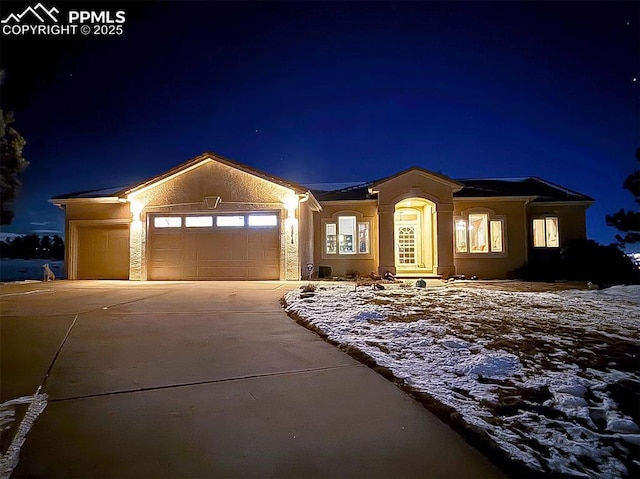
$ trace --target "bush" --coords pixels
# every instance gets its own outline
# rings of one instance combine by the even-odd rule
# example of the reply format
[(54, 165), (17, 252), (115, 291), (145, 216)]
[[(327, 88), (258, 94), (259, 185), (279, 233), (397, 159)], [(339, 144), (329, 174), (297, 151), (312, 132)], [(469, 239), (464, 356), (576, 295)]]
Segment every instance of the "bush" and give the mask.
[(313, 283), (308, 283), (306, 284), (301, 286), (300, 288), (302, 291), (302, 293), (310, 293), (315, 292), (316, 288), (316, 285)]
[(560, 251), (560, 263), (565, 279), (590, 281), (600, 284), (633, 284), (639, 281), (639, 271), (628, 256), (615, 245), (603, 246), (591, 240), (578, 240), (570, 243)]
[(524, 279), (538, 281), (570, 280), (581, 281), (589, 281), (599, 284), (634, 284), (640, 282), (640, 271), (626, 255), (615, 245), (603, 246), (592, 240), (576, 240), (569, 243), (560, 250), (545, 252), (541, 254), (531, 254), (529, 263), (520, 272), (520, 276)]

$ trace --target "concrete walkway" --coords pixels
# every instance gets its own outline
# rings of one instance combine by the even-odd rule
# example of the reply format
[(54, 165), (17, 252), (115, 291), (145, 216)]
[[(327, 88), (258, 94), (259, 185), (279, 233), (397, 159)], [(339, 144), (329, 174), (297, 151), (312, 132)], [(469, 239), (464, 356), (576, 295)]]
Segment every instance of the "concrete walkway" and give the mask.
[(12, 478), (106, 478), (329, 477), (371, 478), (502, 477), (502, 473), (442, 422), (386, 380), (287, 318), (277, 300), (297, 283), (270, 282), (205, 283), (64, 281), (0, 286), (1, 363), (0, 402), (35, 393), (40, 385), (49, 396), (49, 403), (28, 434)]

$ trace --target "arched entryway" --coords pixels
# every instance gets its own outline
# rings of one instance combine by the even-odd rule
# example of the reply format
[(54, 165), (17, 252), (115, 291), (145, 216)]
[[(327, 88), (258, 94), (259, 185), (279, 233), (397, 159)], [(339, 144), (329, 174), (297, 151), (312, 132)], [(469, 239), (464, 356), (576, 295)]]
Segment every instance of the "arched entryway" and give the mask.
[(394, 243), (396, 271), (398, 275), (422, 275), (437, 274), (437, 258), (436, 237), (437, 227), (436, 206), (433, 202), (420, 198), (407, 198), (395, 204), (394, 219)]

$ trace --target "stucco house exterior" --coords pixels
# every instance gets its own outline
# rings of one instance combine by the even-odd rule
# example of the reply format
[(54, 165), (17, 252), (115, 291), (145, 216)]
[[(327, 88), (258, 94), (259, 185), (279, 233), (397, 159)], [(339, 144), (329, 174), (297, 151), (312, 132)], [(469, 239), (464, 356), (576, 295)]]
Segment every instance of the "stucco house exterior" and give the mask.
[(313, 264), (315, 276), (339, 276), (388, 272), (407, 277), (447, 277), (460, 275), (495, 278), (512, 278), (531, 258), (555, 252), (569, 241), (586, 238), (585, 212), (594, 199), (538, 178), (455, 180), (416, 166), (376, 181), (352, 185), (298, 185), (212, 153), (205, 153), (147, 181), (128, 187), (56, 196), (49, 201), (65, 210), (66, 236), (66, 267), (68, 279), (191, 280), (298, 280), (307, 275), (307, 264)]

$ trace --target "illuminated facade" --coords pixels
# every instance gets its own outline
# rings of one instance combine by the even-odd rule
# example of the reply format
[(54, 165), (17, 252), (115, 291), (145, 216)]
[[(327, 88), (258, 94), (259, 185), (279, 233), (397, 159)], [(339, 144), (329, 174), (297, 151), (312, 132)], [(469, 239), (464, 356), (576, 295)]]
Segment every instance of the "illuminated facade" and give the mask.
[(391, 273), (408, 277), (449, 277), (456, 274), (486, 278), (510, 278), (532, 255), (557, 250), (569, 240), (586, 238), (585, 211), (593, 199), (537, 178), (457, 180), (416, 167), (377, 181), (351, 185), (299, 185), (208, 152), (158, 176), (131, 187), (63, 195), (49, 201), (65, 209), (67, 246), (66, 267), (69, 279), (192, 280), (298, 280), (308, 274), (307, 265), (313, 263), (315, 276), (347, 276)]

